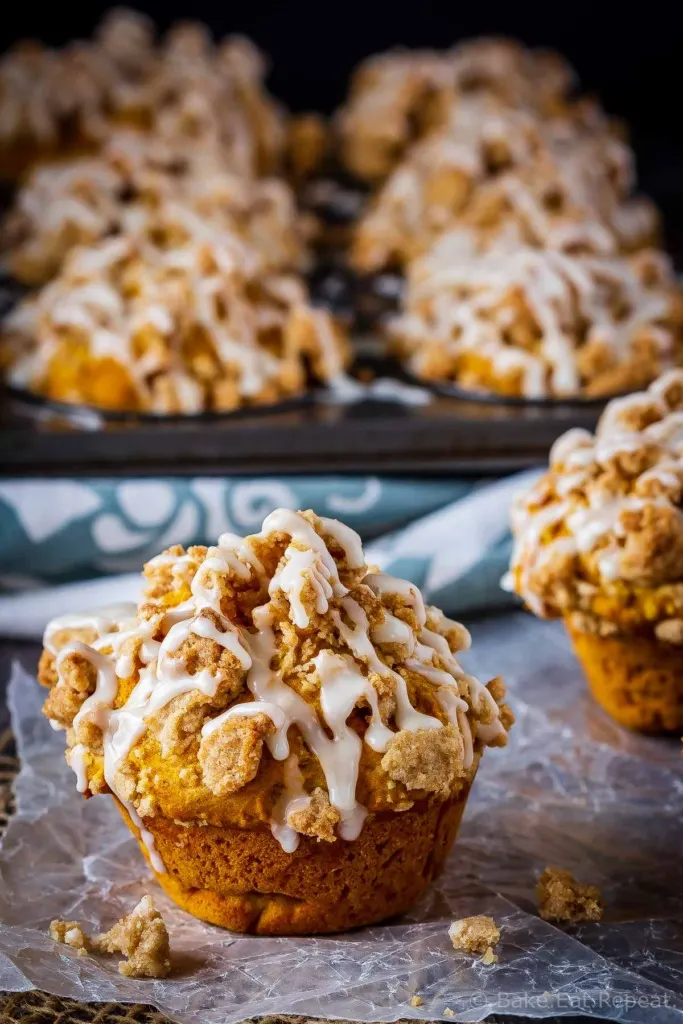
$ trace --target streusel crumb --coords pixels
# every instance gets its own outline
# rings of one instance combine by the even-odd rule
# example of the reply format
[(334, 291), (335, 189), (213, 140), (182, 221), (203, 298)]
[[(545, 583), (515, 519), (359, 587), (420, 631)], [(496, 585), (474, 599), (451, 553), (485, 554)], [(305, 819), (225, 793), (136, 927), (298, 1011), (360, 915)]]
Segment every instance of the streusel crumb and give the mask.
[(424, 1001), (420, 995), (414, 995), (410, 1001), (410, 1005), (414, 1007), (419, 1007), (423, 1005)]
[(230, 718), (221, 726), (203, 737), (199, 748), (198, 757), (202, 770), (204, 783), (218, 796), (235, 792), (254, 778), (258, 770), (261, 758), (264, 738), (274, 732), (273, 722), (265, 713), (248, 716)]
[(146, 977), (162, 978), (167, 976), (171, 970), (169, 937), (165, 923), (154, 906), (151, 896), (145, 895), (131, 913), (119, 920), (108, 932), (91, 939), (78, 922), (58, 920), (52, 920), (49, 929), (50, 937), (55, 941), (68, 945), (77, 950), (79, 957), (90, 953), (123, 953), (127, 959), (119, 963), (119, 971), (122, 975), (133, 978)]
[(461, 738), (454, 726), (450, 725), (437, 731), (427, 729), (414, 732), (402, 731), (392, 739), (381, 763), (383, 768), (392, 780), (402, 783), (410, 790), (420, 790), (448, 795), (456, 778), (463, 773), (463, 746)]
[(52, 921), (49, 927), (49, 933), (51, 938), (56, 942), (68, 945), (76, 950), (79, 956), (85, 956), (91, 950), (91, 941), (78, 922), (57, 919)]
[(482, 954), (485, 963), (491, 963), (498, 959), (491, 948), (500, 941), (500, 930), (492, 917), (483, 915), (475, 916), (454, 921), (451, 925), (448, 932), (454, 948), (467, 953), (476, 954)]
[(127, 959), (119, 963), (119, 971), (122, 975), (135, 978), (142, 977), (162, 978), (167, 976), (171, 970), (169, 938), (167, 928), (161, 916), (154, 906), (151, 896), (145, 895), (131, 913), (125, 916), (106, 933), (98, 937), (96, 941), (98, 951), (111, 953), (122, 952)]
[(307, 835), (330, 842), (336, 839), (335, 829), (340, 819), (340, 814), (330, 803), (327, 793), (320, 788), (316, 788), (312, 794), (307, 806), (301, 810), (292, 812), (288, 816), (288, 824), (298, 832)]
[(540, 915), (544, 920), (577, 923), (589, 921), (600, 921), (604, 912), (604, 904), (599, 888), (578, 882), (569, 871), (560, 868), (548, 866), (540, 877), (536, 887), (536, 895)]

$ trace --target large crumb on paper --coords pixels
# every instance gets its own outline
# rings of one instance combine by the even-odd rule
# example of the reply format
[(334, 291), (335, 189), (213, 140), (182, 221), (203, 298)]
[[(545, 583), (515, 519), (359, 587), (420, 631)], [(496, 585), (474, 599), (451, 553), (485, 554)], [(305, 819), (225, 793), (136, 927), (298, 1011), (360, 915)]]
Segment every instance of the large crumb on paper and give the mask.
[(171, 968), (168, 930), (150, 896), (145, 895), (131, 913), (123, 917), (107, 932), (93, 939), (88, 936), (77, 922), (53, 921), (48, 932), (53, 940), (66, 944), (76, 949), (79, 956), (89, 952), (102, 953), (122, 952), (127, 959), (119, 963), (119, 972), (126, 977), (138, 978), (143, 977), (163, 978), (169, 974)]
[(500, 930), (492, 917), (480, 915), (453, 921), (448, 932), (454, 948), (470, 954), (482, 954), (482, 962), (489, 964), (495, 963), (498, 959), (492, 948), (500, 941)]
[(540, 877), (536, 887), (536, 896), (541, 918), (548, 921), (561, 921), (572, 923), (601, 920), (604, 910), (604, 904), (600, 891), (596, 886), (577, 882), (568, 870), (548, 866)]

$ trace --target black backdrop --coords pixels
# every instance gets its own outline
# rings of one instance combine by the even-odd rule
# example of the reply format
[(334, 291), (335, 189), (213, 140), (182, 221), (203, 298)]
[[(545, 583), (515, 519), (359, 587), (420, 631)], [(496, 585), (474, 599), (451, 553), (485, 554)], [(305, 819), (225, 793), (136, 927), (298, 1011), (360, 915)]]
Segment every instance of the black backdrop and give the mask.
[[(677, 0), (642, 0), (629, 6), (603, 0), (547, 0), (543, 4), (522, 0), (452, 0), (449, 4), (399, 0), (337, 0), (290, 0), (281, 3), (251, 0), (223, 4), (213, 0), (142, 0), (136, 6), (151, 14), (162, 29), (181, 16), (206, 20), (219, 35), (235, 30), (249, 34), (272, 57), (271, 89), (295, 109), (330, 110), (342, 99), (349, 69), (366, 54), (397, 44), (445, 47), (458, 38), (487, 33), (511, 34), (532, 45), (554, 46), (566, 54), (580, 73), (585, 88), (600, 94), (608, 110), (629, 119), (643, 185), (664, 206), (673, 236), (683, 238), (683, 5)], [(75, 36), (87, 34), (110, 4), (97, 0), (82, 4), (59, 3), (45, 7), (19, 0), (5, 0), (0, 21), (0, 49), (22, 36), (35, 36), (55, 45)]]

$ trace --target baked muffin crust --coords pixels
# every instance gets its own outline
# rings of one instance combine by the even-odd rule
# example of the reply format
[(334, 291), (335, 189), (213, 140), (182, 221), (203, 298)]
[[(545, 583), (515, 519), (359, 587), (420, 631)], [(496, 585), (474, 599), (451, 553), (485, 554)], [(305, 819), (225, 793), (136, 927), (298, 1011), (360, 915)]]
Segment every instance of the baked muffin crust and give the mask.
[[(302, 835), (328, 843), (355, 840), (369, 816), (402, 813), (429, 801), (448, 802), (469, 787), (484, 746), (504, 744), (511, 717), (499, 679), (485, 687), (461, 669), (456, 654), (470, 644), (466, 629), (424, 604), (415, 585), (367, 569), (358, 536), (342, 523), (281, 509), (268, 516), (260, 533), (245, 539), (225, 534), (215, 548), (171, 548), (145, 566), (146, 590), (140, 605), (50, 624), (39, 679), (51, 687), (45, 713), (67, 732), (68, 758), (83, 793), (113, 792), (143, 835), (155, 817), (171, 823), (270, 831), (287, 853), (296, 850)], [(148, 849), (155, 871), (164, 871), (152, 844)]]
[(550, 453), (550, 470), (514, 505), (512, 523), (515, 542), (509, 583), (535, 613), (545, 617), (569, 617), (580, 630), (606, 636), (622, 633), (640, 634), (675, 644), (683, 640), (683, 514), (683, 466), (681, 448), (683, 413), (683, 370), (672, 370), (655, 381), (646, 391), (611, 401), (604, 412), (594, 435), (574, 428), (557, 441)]

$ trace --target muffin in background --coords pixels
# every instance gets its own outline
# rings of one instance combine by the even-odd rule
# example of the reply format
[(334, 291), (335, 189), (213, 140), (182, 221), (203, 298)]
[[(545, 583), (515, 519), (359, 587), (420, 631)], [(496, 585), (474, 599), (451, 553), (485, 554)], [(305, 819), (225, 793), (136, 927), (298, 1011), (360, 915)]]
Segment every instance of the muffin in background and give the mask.
[(513, 232), (482, 252), (473, 232), (453, 231), (443, 236), (431, 251), (411, 264), (400, 314), (387, 323), (391, 346), (412, 373), (426, 381), (457, 384), (462, 390), (527, 399), (606, 397), (645, 387), (661, 373), (680, 363), (683, 355), (683, 302), (670, 261), (664, 253), (648, 249), (629, 257), (583, 255), (525, 246)]
[(556, 442), (551, 452), (549, 470), (514, 505), (512, 517), (514, 547), (508, 584), (523, 600), (535, 615), (564, 620), (596, 701), (621, 724), (647, 733), (683, 732), (683, 370), (672, 370), (655, 381), (646, 391), (611, 401), (604, 411), (595, 434), (573, 428)]
[(43, 710), (55, 727), (66, 730), (67, 756), (82, 794), (111, 793), (165, 891), (193, 915), (233, 930), (269, 934), (327, 933), (376, 922), (406, 910), (440, 872), (455, 837), (484, 747), (505, 745), (512, 719), (499, 678), (484, 685), (461, 669), (456, 655), (470, 645), (467, 630), (424, 602), (416, 586), (367, 567), (358, 535), (338, 521), (281, 509), (268, 515), (260, 532), (246, 539), (225, 533), (215, 547), (170, 548), (144, 566), (146, 588), (140, 605), (56, 619), (47, 628), (39, 678), (50, 690)]
[(455, 103), (462, 100), (487, 99), (501, 112), (511, 108), (527, 108), (542, 116), (564, 115), (571, 109), (573, 116), (583, 117), (583, 108), (569, 99), (575, 76), (572, 70), (559, 55), (548, 51), (530, 50), (512, 40), (493, 38), (466, 40), (448, 51), (399, 49), (374, 55), (361, 63), (352, 76), (347, 100), (336, 115), (336, 128), (341, 160), (345, 169), (361, 180), (371, 183), (381, 182), (396, 166), (413, 144), (448, 121)]
[(115, 127), (126, 127), (157, 134), (183, 136), (187, 148), (208, 141), (221, 145), (235, 172), (248, 175), (273, 172), (281, 163), (285, 142), (285, 114), (264, 88), (267, 63), (255, 46), (244, 37), (230, 36), (215, 43), (207, 27), (197, 22), (178, 22), (159, 40), (152, 22), (138, 12), (116, 7), (106, 14), (91, 39), (74, 41), (57, 50), (32, 41), (21, 42), (0, 57), (0, 179), (16, 180), (41, 161), (68, 158), (97, 151)]

